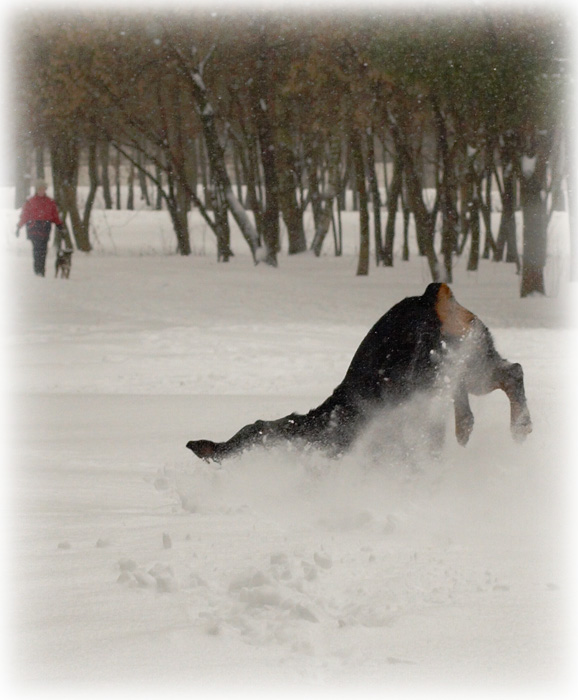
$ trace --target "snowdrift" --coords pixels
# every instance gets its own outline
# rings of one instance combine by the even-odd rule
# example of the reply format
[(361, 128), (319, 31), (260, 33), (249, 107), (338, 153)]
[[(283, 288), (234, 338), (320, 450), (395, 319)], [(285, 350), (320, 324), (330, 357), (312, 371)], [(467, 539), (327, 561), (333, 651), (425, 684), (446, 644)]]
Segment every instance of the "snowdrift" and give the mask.
[(5, 209), (3, 257), (11, 302), (6, 306), (8, 466), (10, 554), (10, 650), (13, 681), (21, 690), (71, 692), (120, 688), (137, 692), (253, 692), (310, 691), (426, 693), (566, 693), (571, 678), (572, 582), (569, 558), (572, 504), (572, 397), (575, 332), (568, 315), (564, 223), (557, 219), (548, 270), (550, 294), (547, 298), (519, 300), (514, 269), (484, 261), (478, 274), (467, 273), (458, 262), (453, 289), (459, 301), (479, 315), (492, 331), (501, 354), (523, 364), (534, 432), (522, 446), (510, 440), (508, 401), (501, 393), (471, 400), (477, 424), (467, 449), (457, 446), (449, 424), (441, 457), (396, 449), (401, 436), (411, 444), (414, 419), (406, 410), (374, 424), (369, 438), (338, 462), (289, 450), (249, 452), (218, 469), (195, 459), (184, 447), (191, 437), (226, 438), (248, 421), (306, 411), (326, 397), (342, 378), (355, 348), (373, 322), (402, 296), (422, 293), (429, 278), (420, 258), (355, 278), (355, 218), (348, 219), (348, 248), (343, 258), (282, 257), (279, 270), (254, 265), (238, 244), (232, 262), (218, 266), (207, 236), (187, 260), (173, 255), (170, 230), (155, 213), (128, 214), (95, 212), (96, 250), (89, 255), (75, 253), (70, 280), (33, 278), (28, 242), (12, 238), (14, 212)]

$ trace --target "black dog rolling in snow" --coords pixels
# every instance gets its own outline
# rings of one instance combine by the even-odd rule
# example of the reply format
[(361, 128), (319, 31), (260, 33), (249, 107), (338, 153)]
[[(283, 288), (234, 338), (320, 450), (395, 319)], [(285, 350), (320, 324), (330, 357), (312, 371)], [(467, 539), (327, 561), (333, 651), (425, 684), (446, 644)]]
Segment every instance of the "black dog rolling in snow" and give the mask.
[(274, 421), (258, 421), (244, 427), (227, 441), (193, 440), (186, 445), (200, 458), (219, 462), (254, 446), (279, 444), (284, 441), (292, 441), (321, 449), (334, 456), (344, 452), (350, 448), (379, 409), (399, 406), (418, 394), (446, 396), (454, 405), (456, 438), (462, 446), (468, 442), (474, 421), (467, 394), (482, 395), (499, 388), (505, 392), (510, 402), (511, 428), (514, 439), (522, 440), (533, 430), (525, 396), (522, 366), (503, 359), (496, 350), (489, 330), (475, 315), (459, 304), (446, 284), (431, 283), (422, 296), (406, 298), (389, 310), (371, 329), (357, 350), (342, 382), (322, 404), (304, 415), (294, 413)]

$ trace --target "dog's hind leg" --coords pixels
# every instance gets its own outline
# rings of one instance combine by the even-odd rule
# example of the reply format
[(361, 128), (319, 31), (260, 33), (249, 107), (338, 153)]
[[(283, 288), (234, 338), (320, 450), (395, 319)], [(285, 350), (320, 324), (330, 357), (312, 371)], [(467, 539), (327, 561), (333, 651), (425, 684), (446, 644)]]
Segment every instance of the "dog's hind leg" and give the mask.
[[(505, 393), (510, 403), (510, 427), (513, 438), (518, 441), (523, 441), (532, 430), (532, 423), (525, 394), (522, 366), (518, 363), (511, 363), (501, 357), (495, 352), (482, 364), (482, 370), (476, 368), (468, 374), (464, 381), (464, 386), (459, 389), (454, 397), (456, 416), (456, 434), (460, 443), (460, 434), (464, 435), (468, 428), (468, 420), (473, 427), (473, 416), (469, 408), (468, 393), (483, 395), (499, 389)], [(458, 430), (458, 423), (464, 424), (462, 429)]]
[(532, 432), (532, 422), (526, 400), (523, 377), (523, 369), (519, 363), (510, 363), (505, 360), (496, 368), (495, 376), (498, 387), (505, 392), (510, 402), (510, 425), (512, 435), (516, 441), (523, 441), (528, 434)]

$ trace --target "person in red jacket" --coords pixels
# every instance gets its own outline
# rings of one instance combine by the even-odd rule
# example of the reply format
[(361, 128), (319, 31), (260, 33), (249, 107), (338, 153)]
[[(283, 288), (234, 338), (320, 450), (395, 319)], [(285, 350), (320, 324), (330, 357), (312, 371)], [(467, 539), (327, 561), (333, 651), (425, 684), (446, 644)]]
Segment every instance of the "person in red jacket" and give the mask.
[(46, 195), (47, 184), (42, 180), (36, 182), (35, 195), (28, 199), (23, 206), (19, 222), (16, 229), (16, 236), (20, 235), (19, 230), (22, 226), (26, 225), (28, 239), (32, 242), (33, 250), (34, 271), (37, 276), (45, 276), (45, 267), (47, 251), (52, 225), (55, 224), (59, 229), (63, 229), (63, 223), (60, 218), (55, 201)]

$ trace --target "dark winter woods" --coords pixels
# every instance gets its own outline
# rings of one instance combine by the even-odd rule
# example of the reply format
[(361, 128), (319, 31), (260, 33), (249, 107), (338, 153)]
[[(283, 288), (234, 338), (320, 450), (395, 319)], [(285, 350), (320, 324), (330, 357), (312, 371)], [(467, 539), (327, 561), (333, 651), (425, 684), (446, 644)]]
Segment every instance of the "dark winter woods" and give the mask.
[[(468, 269), (476, 269), (480, 256), (513, 263), (521, 272), (521, 295), (544, 291), (546, 236), (551, 210), (568, 197), (567, 85), (569, 76), (566, 18), (554, 14), (483, 11), (444, 16), (379, 13), (341, 16), (247, 13), (197, 13), (156, 15), (52, 14), (23, 15), (14, 21), (13, 57), (17, 174), (40, 175), (48, 156), (57, 202), (68, 218), (77, 249), (90, 251), (89, 220), (95, 193), (101, 186), (107, 207), (116, 205), (111, 186), (128, 176), (129, 192), (138, 185), (149, 206), (169, 210), (179, 253), (190, 254), (187, 212), (196, 207), (216, 237), (219, 261), (231, 258), (230, 222), (235, 220), (254, 259), (277, 265), (282, 243), (281, 221), (286, 231), (289, 255), (310, 249), (319, 256), (331, 230), (335, 255), (340, 253), (340, 214), (347, 202), (359, 210), (359, 275), (369, 273), (371, 245), (376, 265), (392, 266), (396, 217), (403, 217), (405, 236), (412, 216), (419, 251), (427, 260), (433, 280), (451, 281), (454, 257), (467, 253)], [(76, 192), (81, 164), (88, 174), (89, 196), (80, 212)], [(302, 216), (310, 206), (315, 227), (307, 243)], [(517, 248), (515, 211), (523, 216), (523, 251)], [(492, 230), (491, 211), (501, 211), (499, 230)], [(27, 193), (20, 182), (17, 198)]]

